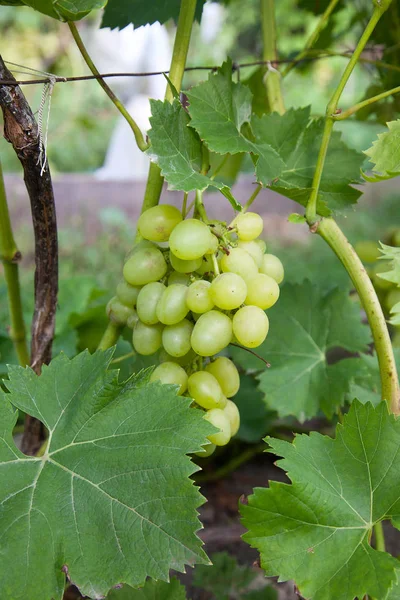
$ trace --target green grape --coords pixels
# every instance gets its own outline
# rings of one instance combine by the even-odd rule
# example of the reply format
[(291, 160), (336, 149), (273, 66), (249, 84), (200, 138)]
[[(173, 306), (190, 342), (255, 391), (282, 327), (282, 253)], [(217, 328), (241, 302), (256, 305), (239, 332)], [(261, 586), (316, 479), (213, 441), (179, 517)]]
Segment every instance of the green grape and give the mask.
[(178, 323), (184, 319), (189, 311), (186, 303), (186, 299), (188, 291), (188, 287), (181, 284), (173, 284), (165, 289), (157, 305), (157, 317), (159, 321), (167, 325), (172, 325)]
[(213, 302), (210, 295), (210, 282), (203, 280), (199, 280), (194, 282), (189, 286), (186, 301), (187, 305), (191, 311), (197, 314), (202, 314), (211, 310), (214, 306)]
[(197, 321), (194, 327), (191, 338), (191, 344), (194, 351), (201, 356), (211, 356), (218, 353), (230, 344), (232, 336), (232, 320), (226, 315), (216, 310), (212, 310), (201, 315)]
[(174, 284), (181, 284), (187, 286), (191, 285), (190, 284), (190, 276), (186, 274), (180, 273), (174, 271), (169, 275), (168, 280), (168, 286), (170, 286)]
[(132, 286), (125, 281), (126, 280), (121, 280), (117, 286), (116, 290), (116, 294), (120, 302), (125, 305), (131, 307), (135, 307), (138, 295), (142, 287), (136, 286)]
[(255, 262), (248, 252), (240, 248), (234, 248), (230, 250), (229, 255), (224, 255), (221, 260), (221, 267), (223, 272), (231, 272), (239, 275), (246, 281), (258, 273), (258, 268)]
[(266, 251), (267, 246), (265, 241), (261, 239), (257, 239), (253, 241), (261, 248), (262, 252), (263, 255)]
[(202, 256), (196, 259), (190, 260), (183, 260), (177, 257), (171, 252), (169, 254), (171, 266), (173, 267), (173, 269), (179, 273), (187, 274), (197, 270), (201, 266), (202, 262)]
[(242, 249), (249, 253), (258, 267), (260, 267), (262, 263), (264, 253), (261, 247), (258, 243), (258, 240), (247, 241), (243, 241), (239, 240), (237, 247)]
[(133, 308), (134, 312), (134, 313), (129, 316), (127, 321), (126, 324), (128, 328), (133, 329), (138, 321), (139, 321), (139, 317), (136, 311)]
[(361, 241), (355, 244), (354, 248), (359, 257), (362, 262), (372, 263), (376, 262), (381, 254), (380, 254), (379, 250), (379, 246), (377, 242), (365, 240), (366, 241)]
[(134, 245), (126, 255), (125, 258), (125, 262), (138, 251), (141, 250), (149, 248), (157, 248), (156, 244), (148, 240), (141, 240), (141, 241), (134, 244)]
[(162, 344), (162, 337), (163, 327), (161, 324), (151, 325), (147, 325), (138, 320), (133, 331), (132, 340), (133, 347), (139, 354), (147, 356), (153, 354), (159, 350)]
[(136, 310), (139, 317), (142, 322), (149, 325), (155, 324), (159, 322), (156, 311), (158, 303), (164, 291), (168, 288), (160, 282), (153, 282), (144, 286), (138, 294)]
[(159, 354), (159, 363), (170, 362), (174, 362), (182, 366), (186, 366), (193, 362), (197, 358), (196, 354), (191, 348), (188, 353), (183, 356), (179, 357), (174, 357), (167, 353), (165, 349), (162, 349)]
[(174, 362), (164, 362), (156, 367), (152, 374), (150, 378), (150, 382), (159, 381), (163, 384), (172, 384), (179, 385), (178, 395), (182, 395), (187, 389), (188, 377), (184, 369), (178, 364)]
[(205, 275), (207, 273), (213, 273), (214, 269), (212, 260), (211, 255), (207, 255), (202, 258), (202, 263), (200, 267), (198, 268), (196, 272), (201, 275)]
[(216, 449), (216, 445), (211, 443), (202, 446), (202, 450), (193, 454), (201, 458), (206, 458), (212, 455)]
[(182, 217), (181, 213), (176, 207), (169, 205), (157, 205), (147, 210), (140, 215), (137, 226), (140, 235), (145, 239), (157, 242), (163, 242), (168, 241), (171, 233), (178, 223), (182, 222)]
[(222, 390), (216, 378), (210, 373), (206, 371), (197, 371), (188, 377), (188, 391), (190, 396), (195, 400), (197, 404), (206, 409), (217, 408), (224, 408), (226, 405), (226, 399), (224, 398)]
[(215, 278), (211, 284), (210, 291), (210, 295), (212, 300), (216, 306), (224, 310), (232, 310), (239, 307), (244, 301), (247, 295), (247, 287), (245, 282), (241, 276), (234, 273), (223, 273)]
[(274, 255), (270, 254), (265, 254), (263, 257), (263, 261), (261, 266), (259, 270), (260, 272), (273, 278), (279, 284), (283, 281), (284, 277), (284, 268), (279, 258)]
[(171, 234), (169, 242), (171, 251), (179, 258), (183, 260), (193, 260), (202, 257), (210, 247), (212, 243), (211, 234), (207, 225), (196, 219), (187, 219), (177, 225)]
[(236, 404), (232, 400), (227, 400), (227, 404), (223, 410), (228, 417), (230, 423), (231, 431), (231, 438), (238, 432), (240, 425), (240, 414)]
[(206, 371), (212, 374), (217, 380), (221, 388), (224, 395), (228, 398), (230, 398), (238, 392), (240, 385), (240, 378), (238, 370), (232, 361), (226, 357), (218, 357), (216, 360), (210, 363), (205, 367)]
[(194, 321), (195, 322), (197, 322), (200, 317), (202, 313), (197, 313), (192, 311), (191, 314)]
[(219, 245), (219, 241), (217, 237), (215, 235), (211, 234), (211, 242), (209, 248), (206, 253), (207, 254), (214, 254), (218, 251)]
[(210, 410), (206, 411), (203, 418), (210, 422), (213, 425), (221, 431), (212, 434), (208, 436), (209, 441), (217, 446), (222, 446), (227, 445), (231, 437), (231, 429), (229, 417), (225, 413), (221, 408), (215, 408)]
[(267, 316), (262, 309), (256, 306), (245, 306), (237, 311), (233, 318), (233, 332), (240, 344), (249, 348), (255, 348), (262, 344), (268, 334), (269, 326), (269, 321)]
[(168, 269), (162, 253), (157, 247), (149, 247), (147, 248), (143, 248), (133, 253), (125, 263), (123, 270), (123, 274), (126, 281), (131, 285), (138, 286), (157, 281), (163, 277)]
[(237, 234), (240, 240), (247, 241), (255, 240), (262, 233), (263, 227), (263, 221), (260, 215), (256, 213), (250, 212), (238, 214), (233, 223), (233, 224), (237, 229)]
[(191, 335), (194, 327), (192, 323), (186, 319), (184, 319), (178, 323), (172, 325), (168, 325), (164, 328), (162, 336), (162, 343), (164, 348), (167, 353), (174, 357), (181, 357), (186, 355), (191, 350)]
[(125, 325), (130, 317), (135, 314), (135, 310), (121, 303), (117, 296), (112, 297), (107, 305), (106, 310), (108, 316), (111, 321), (119, 325)]
[(247, 305), (254, 305), (264, 310), (273, 306), (278, 300), (280, 293), (280, 289), (278, 283), (271, 276), (260, 273), (247, 282), (247, 295), (245, 301)]
[(393, 283), (380, 277), (378, 274), (388, 272), (389, 269), (387, 261), (383, 261), (385, 262), (380, 262), (373, 267), (371, 271), (371, 277), (374, 287), (378, 290), (388, 290), (394, 287)]

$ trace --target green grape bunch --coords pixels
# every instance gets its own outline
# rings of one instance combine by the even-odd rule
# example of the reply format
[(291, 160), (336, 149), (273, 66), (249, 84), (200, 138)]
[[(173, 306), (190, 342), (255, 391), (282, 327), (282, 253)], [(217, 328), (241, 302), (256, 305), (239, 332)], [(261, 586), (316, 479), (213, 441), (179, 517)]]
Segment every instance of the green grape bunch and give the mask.
[(269, 320), (265, 311), (277, 303), (284, 274), (283, 264), (276, 256), (266, 253), (266, 244), (260, 237), (263, 230), (263, 219), (255, 212), (240, 212), (231, 223), (190, 218), (183, 219), (180, 211), (172, 205), (159, 205), (144, 211), (138, 221), (138, 232), (142, 238), (128, 255), (123, 268), (123, 278), (107, 307), (109, 318), (119, 325), (132, 328), (132, 346), (139, 355), (149, 356), (158, 353), (158, 364), (151, 376), (151, 381), (177, 385), (179, 395), (188, 395), (197, 407), (205, 411), (204, 417), (219, 430), (208, 437), (209, 442), (198, 456), (210, 456), (217, 446), (225, 446), (240, 428), (240, 416), (237, 406), (231, 399), (239, 391), (240, 379), (237, 368), (229, 358), (218, 355), (233, 343), (249, 349), (258, 348), (266, 339), (269, 329)]

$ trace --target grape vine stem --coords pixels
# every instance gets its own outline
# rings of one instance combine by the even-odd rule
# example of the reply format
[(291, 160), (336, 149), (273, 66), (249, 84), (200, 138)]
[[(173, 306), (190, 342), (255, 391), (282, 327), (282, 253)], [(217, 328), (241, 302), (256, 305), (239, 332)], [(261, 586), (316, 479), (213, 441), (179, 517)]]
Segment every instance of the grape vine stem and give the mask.
[(263, 43), (263, 60), (267, 62), (267, 69), (264, 76), (264, 80), (270, 109), (271, 112), (277, 112), (283, 115), (285, 109), (281, 85), (281, 75), (279, 71), (272, 66), (272, 63), (277, 60), (276, 37), (275, 4), (275, 0), (260, 0), (261, 4), (261, 19)]
[(400, 93), (400, 86), (394, 88), (371, 97), (365, 100), (360, 102), (349, 108), (339, 114), (333, 115), (334, 121), (342, 120), (346, 119), (354, 114), (363, 108), (393, 95)]

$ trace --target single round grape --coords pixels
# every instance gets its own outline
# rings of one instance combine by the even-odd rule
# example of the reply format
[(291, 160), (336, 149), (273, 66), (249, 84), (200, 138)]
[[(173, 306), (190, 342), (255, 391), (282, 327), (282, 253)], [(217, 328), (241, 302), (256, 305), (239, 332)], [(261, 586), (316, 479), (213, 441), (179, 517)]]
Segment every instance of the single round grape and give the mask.
[(135, 310), (134, 309), (125, 305), (121, 303), (117, 296), (112, 297), (107, 305), (106, 310), (108, 316), (111, 321), (119, 325), (126, 325), (128, 318), (135, 314)]
[(364, 240), (366, 241), (361, 241), (355, 244), (354, 248), (362, 262), (371, 263), (376, 262), (381, 254), (379, 251), (379, 246), (376, 241), (372, 241)]
[(171, 252), (169, 254), (170, 258), (170, 262), (173, 269), (179, 273), (187, 274), (197, 270), (201, 266), (202, 260), (202, 256), (196, 259), (190, 260), (183, 260), (177, 257)]
[(192, 323), (186, 319), (184, 319), (175, 325), (168, 325), (164, 328), (162, 336), (162, 344), (167, 353), (174, 357), (181, 357), (186, 355), (191, 350), (191, 335), (194, 327)]
[(211, 243), (206, 253), (207, 254), (214, 254), (218, 251), (219, 245), (219, 241), (217, 237), (215, 235), (211, 234)]
[(127, 306), (131, 307), (135, 307), (138, 295), (142, 287), (136, 286), (132, 286), (125, 281), (126, 280), (121, 280), (117, 286), (116, 290), (116, 294), (121, 303)]
[(236, 404), (232, 400), (228, 400), (226, 405), (224, 409), (224, 413), (228, 416), (230, 424), (231, 430), (231, 438), (238, 432), (240, 425), (240, 414)]
[(141, 240), (140, 242), (136, 242), (126, 255), (125, 258), (125, 262), (134, 254), (140, 250), (146, 249), (149, 248), (157, 248), (156, 244), (148, 240)]
[(162, 253), (157, 247), (149, 247), (147, 248), (143, 248), (132, 254), (123, 267), (123, 274), (125, 279), (130, 285), (137, 286), (141, 286), (161, 279), (165, 274), (167, 270), (167, 266)]
[(138, 321), (139, 321), (139, 317), (135, 309), (134, 312), (128, 318), (126, 324), (128, 328), (133, 329)]
[(375, 288), (379, 290), (388, 290), (393, 287), (393, 283), (379, 276), (380, 273), (388, 272), (388, 265), (387, 261), (377, 263), (372, 269), (371, 272), (371, 278)]
[(139, 354), (147, 356), (153, 354), (159, 350), (162, 344), (162, 335), (163, 327), (161, 324), (151, 325), (147, 325), (138, 320), (133, 331), (132, 340), (133, 347)]
[(187, 286), (191, 285), (190, 284), (190, 276), (186, 274), (180, 273), (174, 271), (169, 275), (168, 280), (168, 286), (170, 286), (174, 284), (181, 284)]
[(270, 254), (265, 254), (263, 257), (263, 261), (259, 271), (264, 274), (268, 275), (274, 279), (279, 284), (283, 281), (284, 277), (284, 268), (279, 258), (274, 255)]
[(201, 451), (194, 453), (197, 456), (201, 458), (206, 458), (212, 455), (216, 449), (216, 445), (211, 443), (209, 443), (203, 446)]
[(248, 213), (239, 214), (236, 218), (233, 223), (236, 226), (239, 239), (245, 241), (250, 241), (258, 238), (261, 233), (263, 229), (263, 220), (259, 214), (252, 212), (246, 212)]
[(233, 318), (233, 332), (240, 344), (249, 348), (255, 348), (262, 344), (268, 334), (269, 326), (269, 321), (267, 316), (262, 309), (256, 306), (245, 306), (237, 311)]
[(202, 258), (202, 263), (200, 267), (198, 268), (196, 272), (201, 275), (205, 275), (207, 273), (213, 273), (214, 270), (211, 255), (207, 255)]
[(159, 321), (167, 325), (172, 325), (178, 323), (184, 319), (189, 311), (186, 303), (186, 299), (188, 291), (188, 287), (181, 284), (173, 284), (165, 289), (157, 305), (156, 315)]
[(201, 315), (197, 321), (194, 327), (191, 338), (191, 344), (194, 351), (201, 356), (211, 356), (218, 353), (230, 344), (232, 336), (232, 320), (226, 315), (216, 310), (212, 310)]
[(210, 295), (212, 300), (216, 306), (224, 310), (232, 310), (239, 307), (244, 301), (247, 295), (247, 285), (241, 276), (234, 273), (223, 273), (216, 277), (211, 284), (210, 291)]
[(240, 385), (240, 378), (238, 370), (232, 361), (226, 357), (218, 357), (216, 360), (210, 363), (205, 367), (206, 371), (212, 374), (217, 380), (221, 388), (224, 395), (228, 398), (230, 398), (238, 392)]
[(189, 394), (196, 402), (199, 405), (206, 409), (217, 408), (224, 408), (226, 401), (224, 398), (222, 390), (216, 378), (212, 374), (205, 371), (197, 371), (188, 377), (188, 390)]
[(210, 410), (206, 411), (203, 418), (210, 422), (210, 423), (216, 427), (219, 431), (208, 436), (209, 441), (217, 446), (222, 446), (227, 445), (229, 441), (231, 436), (231, 430), (229, 417), (225, 414), (223, 410), (218, 408), (215, 408)]
[(266, 251), (267, 246), (265, 241), (261, 239), (257, 239), (253, 241), (261, 248), (263, 255)]
[(260, 273), (247, 282), (247, 295), (245, 301), (247, 305), (254, 305), (264, 310), (273, 306), (278, 300), (280, 293), (280, 289), (278, 283), (271, 276)]
[(179, 258), (183, 260), (192, 260), (202, 257), (210, 247), (212, 243), (211, 234), (207, 225), (196, 219), (186, 219), (177, 225), (171, 234), (169, 242), (171, 251)]
[(169, 205), (157, 205), (147, 210), (140, 215), (137, 226), (140, 235), (145, 239), (157, 242), (163, 242), (168, 241), (171, 233), (178, 223), (182, 222), (182, 217), (181, 213), (176, 207)]
[(240, 248), (234, 248), (230, 250), (229, 255), (224, 255), (221, 260), (221, 267), (223, 272), (231, 272), (239, 275), (246, 281), (258, 273), (258, 268), (255, 262), (248, 252)]
[(153, 282), (144, 286), (139, 293), (137, 300), (137, 305), (136, 309), (139, 317), (142, 322), (149, 325), (155, 324), (159, 322), (156, 311), (158, 303), (164, 291), (168, 288), (160, 282)]
[(211, 310), (214, 306), (210, 293), (211, 283), (207, 281), (203, 280), (199, 280), (194, 282), (189, 286), (186, 301), (188, 307), (192, 311), (198, 314), (202, 314)]
[(247, 241), (243, 241), (239, 240), (237, 247), (242, 249), (249, 253), (258, 267), (260, 267), (262, 263), (264, 253), (261, 247), (257, 242), (258, 240)]
[(181, 366), (174, 362), (164, 362), (156, 367), (152, 374), (150, 378), (150, 382), (159, 381), (163, 384), (172, 384), (179, 385), (178, 395), (182, 395), (186, 391), (187, 387), (188, 377), (185, 371)]
[(191, 348), (188, 353), (181, 357), (174, 357), (166, 352), (166, 350), (162, 349), (159, 354), (159, 363), (170, 362), (174, 362), (182, 366), (186, 366), (193, 362), (197, 357), (196, 353)]

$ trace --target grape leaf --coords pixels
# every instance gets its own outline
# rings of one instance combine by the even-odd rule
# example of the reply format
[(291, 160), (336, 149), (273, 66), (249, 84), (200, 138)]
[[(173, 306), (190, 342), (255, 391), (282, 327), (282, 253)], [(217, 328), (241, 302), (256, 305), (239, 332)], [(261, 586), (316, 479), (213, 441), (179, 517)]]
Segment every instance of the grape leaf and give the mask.
[(111, 591), (107, 597), (107, 600), (186, 600), (186, 595), (184, 586), (182, 586), (177, 578), (173, 577), (169, 583), (161, 581), (147, 580), (142, 589), (134, 589), (129, 586), (124, 586), (120, 589)]
[[(354, 362), (354, 370), (355, 374), (353, 380), (350, 384), (349, 398), (351, 402), (356, 397), (360, 402), (364, 403), (369, 402), (376, 406), (381, 400), (381, 383), (378, 359), (376, 353), (370, 355), (363, 354), (358, 358), (348, 359)], [(398, 371), (400, 371), (400, 348), (394, 348), (394, 355)]]
[(396, 326), (400, 325), (400, 302), (397, 302), (391, 309), (390, 314), (391, 312), (391, 317), (389, 322), (393, 325)]
[(386, 403), (381, 403), (376, 407), (354, 401), (342, 424), (337, 427), (335, 439), (314, 432), (309, 436), (297, 436), (292, 444), (275, 439), (267, 439), (273, 452), (284, 458), (278, 464), (287, 472), (292, 484), (271, 482), (269, 489), (258, 488), (248, 499), (248, 506), (241, 505), (243, 523), (248, 530), (243, 538), (260, 552), (262, 565), (268, 576), (279, 575), (281, 580), (294, 579), (302, 595), (313, 600), (351, 600), (369, 595), (384, 600), (395, 579), (399, 562), (387, 553), (377, 551), (368, 544), (373, 524), (384, 519), (392, 519), (395, 526), (399, 527), (400, 511), (400, 465), (398, 458), (400, 447), (400, 420), (388, 414)]
[[(300, 285), (286, 285), (282, 288), (279, 302), (271, 309), (267, 311), (270, 321), (270, 330), (265, 342), (257, 349), (257, 353), (270, 362), (272, 366), (258, 374), (259, 388), (265, 395), (265, 402), (270, 409), (276, 410), (280, 417), (292, 415), (303, 421), (318, 414), (320, 408), (329, 418), (344, 401), (354, 370), (354, 364), (346, 358), (330, 366), (327, 361), (327, 352), (334, 348), (342, 348), (352, 352), (361, 352), (366, 351), (371, 340), (369, 328), (362, 324), (358, 306), (351, 301), (347, 293), (335, 289), (327, 293), (307, 281)], [(236, 361), (244, 368), (261, 370), (259, 359), (233, 348), (232, 353)]]
[(373, 164), (373, 168), (374, 176), (367, 176), (363, 174), (365, 179), (370, 182), (379, 181), (396, 177), (400, 175), (400, 119), (387, 123), (388, 131), (378, 134), (378, 138), (369, 149), (364, 152)]
[[(181, 0), (153, 0), (149, 2), (146, 0), (109, 0), (105, 9), (101, 26), (103, 28), (107, 27), (123, 29), (130, 24), (134, 24), (135, 28), (148, 24), (154, 23), (158, 21), (162, 24), (171, 19), (178, 20), (179, 12), (181, 4)], [(196, 19), (200, 20), (205, 0), (198, 0), (196, 8)]]
[(181, 190), (187, 192), (195, 190), (203, 190), (210, 186), (217, 188), (228, 199), (235, 210), (241, 210), (241, 206), (235, 199), (227, 186), (222, 183), (211, 179), (200, 172), (202, 167), (202, 143), (196, 132), (192, 128), (188, 127), (189, 117), (179, 101), (175, 99), (172, 103), (167, 101), (151, 100), (152, 115), (150, 122), (152, 127), (148, 134), (151, 141), (151, 146), (147, 151), (152, 161), (158, 164), (163, 175), (169, 184), (169, 190)]
[(378, 258), (381, 260), (386, 260), (390, 261), (388, 268), (390, 269), (386, 272), (379, 272), (378, 276), (383, 279), (392, 283), (399, 287), (400, 287), (400, 247), (395, 247), (389, 246), (380, 242), (380, 251), (383, 255)]
[(74, 21), (79, 20), (86, 16), (93, 10), (103, 8), (107, 1), (108, 0), (55, 0), (51, 2), (48, 0), (24, 0), (24, 4), (44, 14), (61, 21)]
[[(210, 429), (197, 410), (189, 409), (190, 399), (177, 398), (175, 387), (148, 383), (148, 373), (142, 372), (123, 383), (118, 382), (117, 370), (106, 371), (113, 351), (90, 353), (85, 352), (70, 360), (61, 355), (54, 359), (38, 378), (30, 368), (9, 366), (8, 394), (0, 393), (0, 529), (2, 533), (2, 559), (0, 567), (0, 587), (4, 600), (41, 600), (45, 598), (62, 599), (66, 573), (83, 594), (95, 599), (102, 598), (115, 584), (143, 585), (146, 576), (167, 581), (169, 569), (183, 570), (184, 564), (207, 561), (195, 532), (199, 527), (196, 509), (203, 499), (188, 477), (197, 469), (184, 454), (199, 450)], [(18, 414), (11, 405), (41, 420), (49, 431), (48, 449), (42, 458), (26, 457), (14, 446), (12, 429)]]

